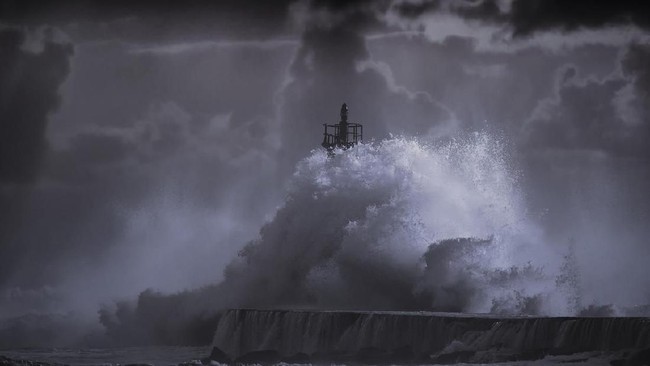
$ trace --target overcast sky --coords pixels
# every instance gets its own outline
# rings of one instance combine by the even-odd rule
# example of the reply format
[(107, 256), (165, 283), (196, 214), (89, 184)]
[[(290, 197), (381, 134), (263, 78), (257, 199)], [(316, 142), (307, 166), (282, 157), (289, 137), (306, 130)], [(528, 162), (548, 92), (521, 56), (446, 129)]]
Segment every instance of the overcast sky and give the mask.
[(650, 38), (648, 8), (643, 1), (482, 0), (468, 1), (215, 1), (67, 2), (2, 0), (0, 12), (0, 316), (11, 316), (30, 311), (66, 311), (74, 308), (95, 309), (99, 303), (134, 295), (148, 287), (170, 292), (198, 287), (221, 280), (224, 265), (250, 240), (283, 200), (284, 189), (297, 161), (319, 146), (323, 123), (336, 123), (341, 102), (348, 102), (351, 120), (364, 123), (365, 139), (381, 139), (397, 133), (435, 142), (475, 131), (487, 131), (503, 138), (512, 153), (531, 215), (537, 218), (558, 248), (573, 244), (592, 287), (611, 277), (631, 279), (598, 294), (604, 299), (623, 296), (628, 303), (650, 303), (647, 263), (650, 202)]

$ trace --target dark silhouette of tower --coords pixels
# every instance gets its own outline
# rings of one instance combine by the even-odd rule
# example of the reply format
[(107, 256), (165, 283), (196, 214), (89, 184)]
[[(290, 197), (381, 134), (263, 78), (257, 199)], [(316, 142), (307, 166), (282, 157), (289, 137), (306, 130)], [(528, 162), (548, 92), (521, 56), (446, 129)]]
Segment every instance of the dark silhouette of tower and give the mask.
[(324, 128), (324, 136), (322, 146), (330, 151), (338, 147), (339, 148), (347, 149), (362, 141), (363, 129), (363, 125), (358, 123), (348, 123), (348, 108), (346, 103), (343, 103), (340, 110), (340, 120), (338, 124), (331, 125), (323, 124)]
[(348, 121), (347, 123), (348, 115), (348, 108), (346, 103), (343, 103), (341, 107), (340, 114), (339, 128), (340, 142), (343, 145), (347, 145), (347, 141)]

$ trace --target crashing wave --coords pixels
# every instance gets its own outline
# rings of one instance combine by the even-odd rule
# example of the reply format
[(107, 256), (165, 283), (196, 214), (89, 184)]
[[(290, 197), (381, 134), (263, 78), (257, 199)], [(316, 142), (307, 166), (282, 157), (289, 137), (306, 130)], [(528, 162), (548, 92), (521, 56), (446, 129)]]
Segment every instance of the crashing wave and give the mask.
[(332, 158), (324, 151), (315, 151), (297, 165), (285, 203), (261, 230), (259, 238), (242, 249), (237, 260), (228, 267), (223, 285), (233, 297), (232, 306), (259, 307), (458, 311), (462, 312), (551, 313), (561, 308), (547, 298), (553, 295), (555, 280), (541, 269), (551, 269), (554, 258), (541, 247), (539, 230), (528, 220), (517, 185), (517, 173), (509, 164), (503, 143), (485, 134), (475, 134), (470, 138), (437, 145), (428, 145), (413, 139), (397, 138), (361, 145), (346, 151), (337, 151)]

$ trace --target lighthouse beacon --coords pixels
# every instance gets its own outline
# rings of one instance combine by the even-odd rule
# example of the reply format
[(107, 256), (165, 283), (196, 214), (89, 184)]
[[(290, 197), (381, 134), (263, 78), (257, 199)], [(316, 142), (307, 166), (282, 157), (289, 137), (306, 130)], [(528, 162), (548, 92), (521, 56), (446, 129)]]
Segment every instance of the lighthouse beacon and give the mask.
[(343, 103), (340, 110), (340, 120), (338, 124), (328, 125), (330, 124), (323, 124), (324, 130), (322, 146), (329, 151), (331, 151), (337, 148), (347, 149), (362, 141), (363, 131), (363, 125), (358, 123), (348, 123), (348, 108), (346, 103)]

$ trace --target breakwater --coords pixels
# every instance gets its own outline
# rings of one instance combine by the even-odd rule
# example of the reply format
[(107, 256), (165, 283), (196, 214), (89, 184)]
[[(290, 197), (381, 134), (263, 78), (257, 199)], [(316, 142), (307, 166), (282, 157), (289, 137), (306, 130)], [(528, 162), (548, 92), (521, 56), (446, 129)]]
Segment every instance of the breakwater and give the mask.
[(625, 350), (636, 351), (650, 348), (650, 319), (639, 317), (504, 317), (485, 315), (420, 312), (384, 312), (261, 310), (236, 309), (226, 311), (220, 319), (212, 345), (228, 359), (240, 360), (277, 362), (281, 360), (314, 361), (349, 361), (373, 363), (452, 362), (498, 362), (512, 360), (537, 359), (552, 355), (597, 351), (610, 352)]

